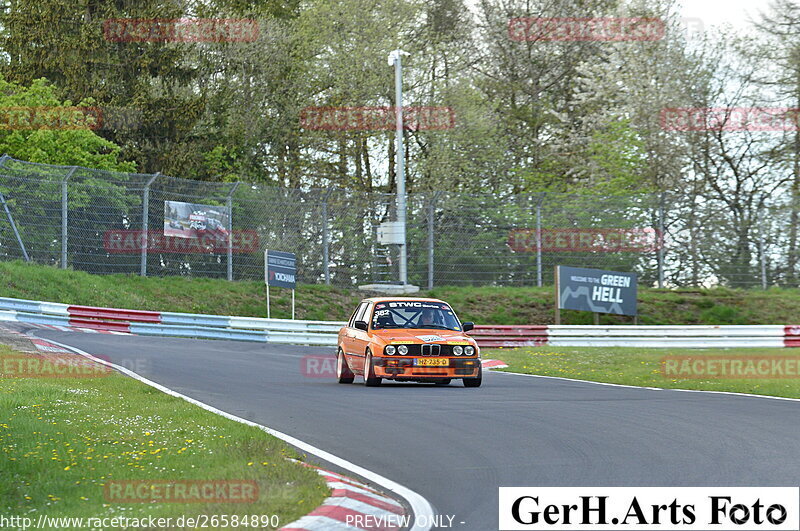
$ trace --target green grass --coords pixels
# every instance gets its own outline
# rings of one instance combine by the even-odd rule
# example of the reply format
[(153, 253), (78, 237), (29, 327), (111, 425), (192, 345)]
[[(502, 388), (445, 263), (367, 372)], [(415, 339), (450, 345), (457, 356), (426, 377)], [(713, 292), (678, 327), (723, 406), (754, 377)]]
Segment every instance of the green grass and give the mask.
[[(178, 277), (142, 277), (131, 275), (93, 275), (83, 272), (17, 262), (2, 262), (0, 266), (0, 296), (74, 304), (148, 310), (266, 317), (266, 295), (263, 281), (233, 282), (217, 279)], [(296, 291), (297, 319), (346, 319), (364, 294), (356, 291), (344, 290), (322, 285), (303, 285)], [(271, 292), (272, 317), (288, 318), (292, 315), (290, 291), (273, 288)]]
[(722, 391), (800, 398), (800, 378), (761, 379), (757, 378), (739, 379), (729, 379), (709, 377), (701, 379), (665, 376), (662, 365), (664, 356), (700, 358), (711, 356), (739, 357), (782, 356), (800, 361), (800, 356), (791, 349), (747, 348), (717, 349), (670, 349), (603, 347), (552, 347), (548, 346), (511, 349), (486, 349), (482, 351), (483, 358), (500, 359), (510, 365), (502, 371), (570, 378), (635, 386)]
[[(131, 275), (98, 276), (80, 272), (18, 262), (1, 262), (0, 267), (0, 296), (76, 304), (136, 309), (265, 317), (266, 313), (264, 282), (178, 277), (142, 277)], [(723, 288), (707, 289), (687, 289), (670, 290), (639, 289), (640, 323), (646, 324), (800, 324), (800, 289), (743, 290)], [(554, 317), (552, 287), (504, 287), (444, 286), (419, 294), (443, 299), (452, 304), (462, 320), (488, 324), (552, 324)], [(375, 294), (317, 284), (298, 286), (296, 297), (297, 319), (346, 320), (360, 299)], [(290, 291), (273, 288), (271, 292), (273, 317), (290, 318)], [(563, 324), (591, 324), (592, 316), (587, 312), (562, 311)], [(601, 324), (626, 324), (632, 321), (627, 317), (603, 315)]]
[[(284, 443), (260, 430), (226, 419), (112, 371), (96, 377), (74, 378), (24, 377), (0, 378), (0, 500), (0, 514), (13, 515), (66, 517), (147, 516), (172, 517), (203, 514), (278, 515), (282, 526), (316, 508), (329, 493), (323, 479), (312, 470), (286, 459), (300, 457)], [(250, 503), (122, 503), (107, 499), (104, 494), (105, 482), (126, 480), (254, 480), (258, 486), (258, 500)], [(0, 345), (0, 362), (22, 355)]]

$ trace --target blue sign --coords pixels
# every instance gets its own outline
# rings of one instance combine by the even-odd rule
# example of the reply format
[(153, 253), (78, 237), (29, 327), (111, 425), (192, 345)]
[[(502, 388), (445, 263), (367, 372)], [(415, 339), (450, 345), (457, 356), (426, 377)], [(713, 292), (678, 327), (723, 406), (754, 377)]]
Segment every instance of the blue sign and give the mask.
[(265, 282), (268, 286), (295, 289), (296, 283), (296, 255), (292, 253), (270, 250), (265, 250)]

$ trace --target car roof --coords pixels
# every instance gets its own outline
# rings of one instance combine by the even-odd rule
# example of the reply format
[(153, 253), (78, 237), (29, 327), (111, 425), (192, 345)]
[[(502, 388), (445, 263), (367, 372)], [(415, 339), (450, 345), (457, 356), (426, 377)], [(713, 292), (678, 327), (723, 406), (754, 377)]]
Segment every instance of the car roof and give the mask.
[(382, 302), (413, 301), (414, 302), (437, 302), (447, 304), (446, 302), (439, 299), (432, 298), (412, 297), (370, 297), (372, 298), (367, 298), (362, 301), (373, 302), (375, 303)]

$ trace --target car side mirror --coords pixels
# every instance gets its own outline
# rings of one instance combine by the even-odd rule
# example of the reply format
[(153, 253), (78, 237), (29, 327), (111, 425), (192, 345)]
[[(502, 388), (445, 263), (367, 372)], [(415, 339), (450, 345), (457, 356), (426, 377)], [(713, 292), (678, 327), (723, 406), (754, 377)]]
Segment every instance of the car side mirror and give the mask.
[(474, 322), (463, 322), (462, 325), (463, 331), (466, 332), (474, 329)]
[(358, 320), (360, 321), (354, 321), (354, 326), (355, 328), (361, 330), (366, 331), (368, 330), (368, 326), (367, 322)]

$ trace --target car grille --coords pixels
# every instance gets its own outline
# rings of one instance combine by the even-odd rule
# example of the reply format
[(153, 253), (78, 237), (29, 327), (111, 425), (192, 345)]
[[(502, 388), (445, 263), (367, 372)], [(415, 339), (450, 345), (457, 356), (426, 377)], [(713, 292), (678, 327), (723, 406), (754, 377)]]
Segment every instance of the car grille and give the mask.
[(442, 356), (442, 345), (438, 344), (420, 344), (421, 355), (426, 356)]
[(408, 353), (405, 355), (422, 356), (452, 356), (452, 345), (448, 345), (429, 343), (424, 344), (417, 344), (407, 345), (408, 349)]

